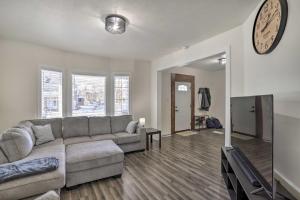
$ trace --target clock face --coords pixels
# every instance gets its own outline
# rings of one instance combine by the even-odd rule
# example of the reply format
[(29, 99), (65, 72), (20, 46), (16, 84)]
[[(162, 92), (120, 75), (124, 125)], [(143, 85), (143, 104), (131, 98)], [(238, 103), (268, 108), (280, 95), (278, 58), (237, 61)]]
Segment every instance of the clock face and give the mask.
[(283, 34), (286, 25), (287, 17), (287, 0), (266, 0), (260, 9), (257, 15), (254, 26), (253, 33), (253, 44), (255, 49), (258, 54), (265, 54), (269, 53), (275, 49), (279, 42)]

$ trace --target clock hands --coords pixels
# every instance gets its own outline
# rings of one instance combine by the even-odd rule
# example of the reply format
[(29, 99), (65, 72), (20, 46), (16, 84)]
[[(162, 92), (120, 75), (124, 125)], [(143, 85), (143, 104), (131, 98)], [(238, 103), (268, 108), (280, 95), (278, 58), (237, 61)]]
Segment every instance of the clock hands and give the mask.
[(261, 32), (264, 32), (265, 30), (273, 20), (276, 15), (274, 14), (276, 14), (280, 11), (276, 10), (272, 15), (270, 18), (267, 22), (263, 29), (262, 28)]

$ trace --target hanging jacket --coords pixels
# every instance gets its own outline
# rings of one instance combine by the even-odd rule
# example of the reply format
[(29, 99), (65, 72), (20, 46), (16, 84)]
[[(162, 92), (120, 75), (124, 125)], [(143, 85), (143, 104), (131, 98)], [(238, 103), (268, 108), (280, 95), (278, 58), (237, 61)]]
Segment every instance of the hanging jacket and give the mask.
[(211, 105), (211, 100), (210, 89), (208, 88), (199, 88), (198, 95), (199, 96), (200, 110), (209, 111), (209, 109)]

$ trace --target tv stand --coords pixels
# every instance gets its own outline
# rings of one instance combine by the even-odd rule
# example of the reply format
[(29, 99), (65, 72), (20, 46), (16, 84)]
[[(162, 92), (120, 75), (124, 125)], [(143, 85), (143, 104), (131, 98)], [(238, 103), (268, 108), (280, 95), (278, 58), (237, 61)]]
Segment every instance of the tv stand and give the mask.
[(269, 200), (270, 198), (266, 193), (265, 191), (258, 187), (253, 186), (247, 178), (236, 162), (234, 158), (232, 156), (232, 151), (226, 148), (227, 147), (222, 147), (221, 152), (221, 172), (228, 190), (229, 195), (232, 200)]

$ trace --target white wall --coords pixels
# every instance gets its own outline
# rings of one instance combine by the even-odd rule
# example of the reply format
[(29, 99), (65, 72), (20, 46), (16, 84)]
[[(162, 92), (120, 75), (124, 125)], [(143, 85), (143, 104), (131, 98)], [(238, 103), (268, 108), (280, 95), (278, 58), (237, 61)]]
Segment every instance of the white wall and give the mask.
[(212, 99), (212, 104), (209, 112), (204, 112), (209, 115), (216, 117), (220, 120), (223, 125), (225, 121), (225, 70), (214, 71), (210, 71), (193, 68), (185, 67), (179, 67), (177, 68), (173, 68), (166, 70), (162, 71), (162, 94), (161, 100), (162, 122), (161, 126), (163, 134), (171, 134), (171, 73), (183, 74), (187, 75), (191, 75), (195, 76), (195, 109), (194, 113), (199, 115), (200, 114), (198, 109), (199, 107), (198, 95), (197, 94), (199, 87), (206, 87), (210, 88), (211, 95)]
[[(132, 102), (131, 106), (132, 113), (136, 118), (141, 117), (146, 117), (148, 125), (150, 122), (150, 92), (146, 90), (150, 87), (150, 62), (133, 60), (115, 59), (104, 57), (98, 57), (64, 51), (26, 43), (8, 40), (0, 39), (0, 128), (0, 132), (22, 120), (36, 118), (39, 116), (38, 107), (39, 67), (45, 65), (54, 67), (63, 70), (65, 75), (64, 87), (65, 97), (70, 96), (70, 87), (69, 78), (72, 72), (77, 72), (94, 73), (107, 75), (107, 84), (108, 88), (107, 99), (108, 106), (107, 107), (108, 114), (111, 114), (112, 108), (112, 95), (110, 92), (111, 77), (113, 73), (130, 73), (132, 80), (132, 88), (131, 94)], [(67, 104), (68, 99), (65, 98), (65, 112), (68, 113)]]
[[(290, 101), (285, 102), (285, 106), (280, 106), (281, 104), (277, 98), (281, 98), (289, 96), (292, 94), (298, 94), (300, 90), (300, 69), (299, 65), (300, 47), (299, 34), (300, 36), (300, 28), (299, 24), (300, 14), (298, 10), (300, 7), (300, 0), (288, 0), (289, 8), (289, 14), (286, 29), (282, 39), (276, 49), (270, 54), (261, 56), (256, 54), (252, 46), (252, 30), (255, 18), (258, 8), (253, 12), (243, 25), (244, 57), (244, 92), (246, 95), (269, 94), (275, 94), (275, 129), (274, 136), (275, 142), (274, 151), (275, 168), (283, 177), (283, 179), (287, 180), (296, 187), (300, 195), (300, 161), (299, 157), (300, 151), (300, 131), (299, 126), (295, 126), (300, 120), (300, 112), (296, 112), (300, 104), (294, 104)], [(287, 126), (287, 123), (293, 126)]]
[[(181, 66), (192, 61), (203, 59), (216, 54), (225, 52), (230, 59), (226, 66), (226, 77), (229, 77), (226, 80), (226, 87), (227, 95), (238, 96), (242, 95), (244, 87), (243, 84), (243, 40), (242, 27), (237, 27), (233, 29), (209, 39), (191, 46), (187, 49), (183, 49), (167, 55), (161, 57), (157, 59), (152, 61), (151, 76), (151, 118), (152, 126), (155, 127), (161, 128), (161, 114), (162, 116), (160, 103), (161, 101), (161, 92), (157, 88), (161, 88), (160, 79), (161, 79), (160, 74), (162, 70), (177, 66)], [(230, 116), (230, 103), (231, 102), (227, 101), (227, 110), (226, 115)], [(230, 135), (226, 134), (226, 145), (228, 146), (230, 143)], [(230, 132), (230, 120), (227, 120), (225, 124), (228, 128), (227, 131)]]
[(299, 176), (300, 172), (300, 163), (299, 159), (300, 151), (300, 98), (300, 90), (299, 92), (285, 93), (275, 95), (275, 99), (274, 103), (275, 107), (274, 126), (274, 151), (275, 155), (274, 160), (274, 173), (276, 178), (280, 180), (281, 184), (285, 186), (297, 199), (300, 199), (300, 180)]
[(243, 84), (244, 80), (243, 61), (243, 36), (242, 32), (243, 30), (241, 26), (240, 26), (233, 29), (218, 35), (202, 42), (195, 44), (191, 46), (187, 49), (183, 49), (167, 55), (161, 57), (157, 59), (152, 61), (152, 70), (160, 71), (171, 67), (180, 66), (184, 65), (189, 62), (197, 60), (200, 58), (205, 58), (225, 51), (227, 47), (230, 47), (231, 55), (231, 81), (232, 83), (231, 88), (231, 92), (233, 96), (238, 96), (242, 94), (244, 88)]
[(213, 72), (210, 73), (211, 79), (210, 77), (210, 82), (208, 86), (210, 88), (212, 88), (210, 90), (212, 98), (212, 103), (211, 108), (209, 113), (210, 115), (219, 119), (223, 126), (224, 128), (225, 124), (225, 84), (226, 80), (225, 69), (223, 70), (221, 70)]
[(300, 80), (299, 76), (300, 74), (299, 59), (300, 41), (299, 43), (300, 28), (299, 24), (300, 14), (298, 9), (300, 8), (300, 0), (289, 0), (289, 13), (288, 20), (285, 32), (278, 46), (271, 54), (265, 55), (259, 55), (255, 53), (252, 43), (252, 30), (255, 18), (258, 8), (252, 13), (243, 26), (244, 56), (244, 79), (245, 95), (273, 93), (290, 92), (300, 89)]

